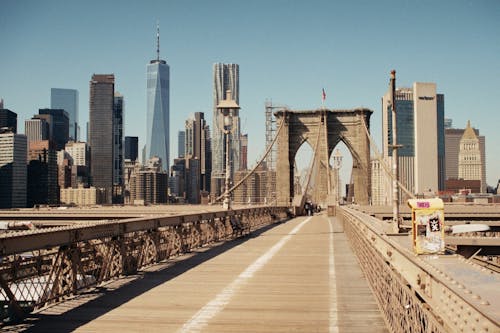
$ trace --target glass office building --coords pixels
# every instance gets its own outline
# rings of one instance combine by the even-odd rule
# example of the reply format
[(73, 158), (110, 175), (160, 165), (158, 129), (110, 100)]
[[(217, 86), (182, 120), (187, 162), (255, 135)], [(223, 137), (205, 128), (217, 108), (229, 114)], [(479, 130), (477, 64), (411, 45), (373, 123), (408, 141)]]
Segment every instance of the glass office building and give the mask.
[(138, 137), (136, 136), (125, 136), (124, 143), (124, 150), (125, 150), (124, 154), (124, 158), (135, 162), (138, 158)]
[(90, 97), (89, 128), (89, 142), (91, 154), (91, 181), (93, 186), (105, 193), (105, 203), (112, 203), (113, 173), (113, 147), (113, 123), (114, 101), (114, 85), (115, 79), (113, 74), (94, 74), (90, 83)]
[(170, 133), (169, 124), (169, 67), (165, 60), (161, 60), (159, 54), (159, 29), (157, 35), (157, 59), (151, 60), (147, 67), (147, 129), (146, 152), (146, 160), (155, 156), (160, 157), (163, 170), (169, 170), (169, 149), (170, 142), (169, 137)]
[(69, 118), (69, 140), (74, 141), (79, 141), (79, 115), (78, 106), (79, 100), (78, 91), (73, 89), (51, 88), (51, 109), (61, 109), (65, 110), (68, 114)]
[[(398, 149), (399, 171), (399, 180), (413, 193), (435, 192), (444, 189), (445, 169), (444, 124), (444, 95), (436, 93), (436, 85), (432, 83), (415, 82), (412, 88), (396, 88), (397, 138), (397, 144), (402, 146)], [(383, 155), (387, 158), (392, 156), (392, 111), (389, 101), (390, 97), (389, 92), (382, 98), (383, 114), (382, 124), (383, 128)]]

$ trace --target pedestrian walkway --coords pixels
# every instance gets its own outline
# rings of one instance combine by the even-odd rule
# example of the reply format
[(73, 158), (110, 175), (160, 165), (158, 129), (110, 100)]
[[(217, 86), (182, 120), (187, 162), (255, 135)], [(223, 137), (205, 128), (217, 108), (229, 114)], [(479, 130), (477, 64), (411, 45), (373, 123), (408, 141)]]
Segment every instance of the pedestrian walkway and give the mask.
[[(103, 290), (97, 294), (89, 294), (44, 311), (37, 316), (29, 332), (70, 332), (237, 332), (387, 332), (384, 322), (361, 270), (338, 221), (325, 215), (316, 215), (311, 217), (299, 217), (275, 226), (249, 238), (234, 241), (209, 249), (203, 249), (187, 258), (160, 266), (117, 289)], [(69, 306), (83, 301), (85, 297), (94, 299), (73, 309)]]

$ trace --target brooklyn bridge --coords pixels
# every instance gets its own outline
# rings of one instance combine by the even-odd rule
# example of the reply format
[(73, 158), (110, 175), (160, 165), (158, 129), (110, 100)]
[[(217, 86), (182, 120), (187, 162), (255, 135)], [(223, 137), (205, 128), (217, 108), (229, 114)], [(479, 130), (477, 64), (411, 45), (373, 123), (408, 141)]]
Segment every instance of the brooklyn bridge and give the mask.
[[(80, 208), (0, 211), (5, 231), (0, 236), (0, 277), (3, 329), (10, 332), (135, 332), (144, 330), (158, 332), (500, 332), (500, 287), (498, 252), (499, 248), (500, 206), (444, 204), (444, 221), (447, 232), (443, 240), (444, 250), (419, 255), (415, 250), (414, 213), (405, 203), (398, 207), (400, 215), (395, 222), (390, 207), (369, 206), (370, 186), (370, 166), (369, 109), (331, 110), (320, 109), (305, 111), (278, 110), (276, 187), (272, 204), (257, 206), (235, 206), (223, 210), (220, 205)], [(338, 142), (344, 142), (353, 156), (354, 205), (340, 205), (331, 175), (330, 156)], [(313, 147), (314, 154), (301, 191), (297, 192), (294, 183), (294, 161), (298, 148), (305, 143)], [(304, 215), (305, 200), (313, 201), (324, 209)], [(460, 227), (470, 224), (487, 226), (482, 231), (466, 232)]]

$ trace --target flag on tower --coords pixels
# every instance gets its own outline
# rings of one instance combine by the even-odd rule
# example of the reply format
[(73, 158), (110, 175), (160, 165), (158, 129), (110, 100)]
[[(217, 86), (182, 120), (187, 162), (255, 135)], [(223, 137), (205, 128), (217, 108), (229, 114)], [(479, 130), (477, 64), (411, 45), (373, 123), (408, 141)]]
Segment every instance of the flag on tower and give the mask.
[(325, 101), (326, 97), (326, 93), (323, 87), (322, 90), (322, 101)]

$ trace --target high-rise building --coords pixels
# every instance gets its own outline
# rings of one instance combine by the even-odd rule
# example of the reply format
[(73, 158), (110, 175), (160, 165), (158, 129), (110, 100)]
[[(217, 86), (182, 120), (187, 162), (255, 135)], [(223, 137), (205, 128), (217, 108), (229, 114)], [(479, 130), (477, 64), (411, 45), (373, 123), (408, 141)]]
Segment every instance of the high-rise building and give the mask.
[(72, 175), (73, 161), (70, 155), (66, 151), (62, 150), (57, 152), (57, 156), (58, 178), (58, 184), (60, 189), (72, 187)]
[(173, 159), (175, 160), (171, 168), (171, 173), (168, 181), (170, 194), (176, 201), (184, 201), (185, 191), (186, 165), (186, 159), (182, 158)]
[[(453, 128), (447, 128), (445, 131), (445, 140), (446, 162), (446, 180), (455, 180), (459, 179), (459, 162), (460, 142), (465, 132), (465, 129)], [(485, 160), (486, 156), (485, 151), (485, 137), (481, 135), (478, 129), (472, 128), (472, 130), (479, 141), (480, 159), (483, 161), (481, 175), (482, 173), (481, 186), (481, 192), (484, 192), (486, 184), (486, 165)]]
[(48, 140), (50, 132), (49, 131), (49, 125), (46, 119), (33, 117), (34, 118), (25, 121), (25, 134), (27, 137), (28, 142), (37, 141)]
[(136, 170), (139, 170), (140, 164), (136, 157), (136, 159), (135, 160), (127, 159), (127, 157), (124, 161), (124, 194), (123, 196), (124, 204), (132, 204), (131, 197), (131, 189), (130, 187), (131, 183), (131, 178), (135, 173)]
[(73, 162), (73, 165), (80, 166), (89, 166), (89, 151), (88, 146), (86, 142), (77, 142), (71, 141), (66, 144), (65, 149), (66, 153), (70, 156)]
[(69, 120), (69, 140), (76, 141), (80, 140), (79, 125), (79, 111), (78, 107), (79, 99), (78, 91), (74, 89), (51, 88), (51, 109), (61, 109), (65, 110), (68, 114)]
[(26, 207), (27, 201), (27, 139), (25, 135), (17, 134), (12, 131), (0, 129), (0, 208), (22, 208)]
[(4, 109), (4, 107), (0, 108), (0, 128), (9, 128), (15, 135), (17, 132), (17, 114), (9, 109)]
[[(58, 151), (59, 178), (59, 186), (62, 188), (70, 187), (77, 188), (80, 186), (89, 187), (90, 154), (88, 146), (86, 142), (77, 142), (71, 141), (66, 144), (65, 149), (60, 156)], [(69, 181), (67, 180), (68, 174), (69, 171)]]
[(178, 131), (178, 153), (177, 157), (182, 158), (185, 156), (186, 132), (184, 131)]
[(483, 166), (485, 161), (482, 157), (479, 139), (470, 125), (470, 121), (468, 121), (467, 126), (460, 141), (458, 165), (459, 179), (470, 180), (477, 180), (481, 181), (481, 192), (486, 193), (485, 175), (483, 173)]
[(258, 166), (258, 168), (248, 177), (249, 170), (242, 170), (235, 172), (235, 177), (234, 182), (240, 182), (243, 178), (248, 176), (247, 180), (238, 187), (234, 192), (234, 203), (241, 204), (270, 204), (272, 203), (268, 200), (273, 198), (267, 198), (267, 184), (271, 173), (269, 173), (265, 164)]
[(124, 105), (124, 100), (122, 95), (117, 92), (114, 95), (113, 122), (113, 203), (123, 203), (124, 170), (123, 141), (123, 127)]
[(50, 115), (52, 118), (52, 122), (49, 126), (53, 129), (50, 134), (50, 140), (54, 141), (56, 150), (60, 150), (64, 149), (65, 144), (69, 141), (69, 118), (68, 114), (65, 110), (61, 109), (39, 109), (39, 115)]
[(241, 147), (240, 156), (240, 170), (247, 170), (248, 168), (248, 134), (242, 134), (240, 140)]
[(132, 174), (130, 180), (130, 199), (132, 204), (161, 204), (167, 202), (168, 178), (168, 174), (164, 172), (160, 158), (155, 157), (147, 161), (147, 164), (143, 167), (137, 166), (137, 167)]
[(113, 174), (113, 121), (114, 99), (114, 86), (115, 78), (113, 74), (94, 74), (90, 83), (89, 124), (89, 142), (91, 154), (91, 180), (92, 184), (99, 191), (105, 192), (105, 203), (112, 204)]
[[(210, 192), (211, 165), (210, 146), (210, 133), (209, 128), (204, 117), (204, 113), (200, 112), (196, 112), (192, 118), (185, 121), (185, 159), (197, 159), (199, 162), (197, 179), (199, 178), (197, 182), (200, 186), (199, 191)], [(190, 165), (195, 165), (192, 163), (186, 163), (187, 167)], [(186, 179), (186, 183), (192, 181), (187, 179)]]
[(124, 146), (125, 150), (124, 159), (127, 160), (134, 162), (138, 159), (138, 137), (134, 136), (125, 136), (125, 141)]
[[(389, 193), (393, 193), (389, 190), (392, 185), (392, 180), (387, 174), (381, 162), (377, 159), (371, 159), (371, 191), (372, 195), (371, 200), (371, 204), (377, 206), (391, 205), (391, 197)], [(390, 159), (387, 156), (384, 161), (383, 161), (387, 167), (391, 165)], [(342, 196), (339, 194), (339, 198)]]
[(54, 141), (45, 140), (41, 141), (29, 141), (28, 160), (27, 204), (29, 208), (39, 204), (45, 204), (54, 205), (59, 203), (58, 167), (57, 162), (57, 155)]
[[(217, 108), (221, 102), (228, 99), (233, 101), (239, 106), (239, 65), (235, 64), (230, 64), (216, 63), (213, 67), (214, 82), (213, 95), (213, 123), (211, 135), (212, 158), (211, 189), (212, 197), (218, 197), (222, 192), (224, 187), (225, 169), (225, 150), (224, 117)], [(230, 134), (231, 149), (230, 153), (231, 171), (231, 177), (234, 176), (234, 171), (240, 169), (240, 127), (239, 110), (233, 109), (232, 122)]]
[(186, 157), (185, 172), (185, 187), (186, 201), (191, 204), (198, 204), (201, 202), (200, 183), (200, 160), (196, 158), (190, 157)]
[(160, 157), (164, 170), (169, 170), (169, 148), (170, 142), (169, 138), (170, 134), (169, 123), (169, 67), (165, 60), (160, 60), (159, 45), (159, 27), (157, 30), (157, 59), (151, 60), (147, 67), (147, 131), (146, 158), (149, 159), (155, 156)]
[[(436, 192), (444, 188), (445, 172), (444, 141), (444, 95), (436, 93), (436, 83), (423, 83), (415, 82), (412, 88), (400, 88), (396, 90), (397, 136), (397, 144), (403, 146), (398, 149), (399, 171), (399, 179), (411, 193), (421, 193)], [(390, 91), (382, 97), (383, 155), (386, 159), (392, 155), (392, 110), (390, 106)]]

